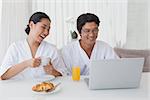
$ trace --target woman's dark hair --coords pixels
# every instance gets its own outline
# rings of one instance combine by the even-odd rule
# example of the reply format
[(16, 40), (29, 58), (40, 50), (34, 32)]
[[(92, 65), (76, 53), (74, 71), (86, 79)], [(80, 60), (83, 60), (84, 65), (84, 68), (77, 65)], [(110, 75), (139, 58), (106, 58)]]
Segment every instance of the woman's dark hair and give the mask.
[[(30, 17), (29, 22), (30, 24), (30, 20), (31, 22), (32, 20), (35, 25), (36, 23), (41, 21), (42, 18), (46, 18), (47, 19), (51, 22), (51, 21), (48, 15), (42, 12), (36, 12)], [(25, 28), (25, 32), (28, 34), (26, 35), (29, 35), (30, 29), (29, 24), (28, 23), (26, 30)]]
[(90, 13), (88, 13), (80, 15), (77, 19), (77, 29), (80, 34), (81, 32), (81, 30), (84, 25), (88, 22), (94, 22), (99, 26), (100, 21), (98, 17), (94, 14)]

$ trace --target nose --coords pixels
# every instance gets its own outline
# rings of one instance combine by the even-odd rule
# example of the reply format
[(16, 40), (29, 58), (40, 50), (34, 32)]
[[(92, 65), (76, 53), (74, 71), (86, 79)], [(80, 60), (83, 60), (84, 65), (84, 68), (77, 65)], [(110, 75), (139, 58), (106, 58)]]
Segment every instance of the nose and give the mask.
[(89, 35), (90, 37), (94, 37), (96, 35), (92, 32), (90, 32)]
[(49, 33), (49, 30), (47, 29), (44, 30), (44, 34), (46, 37)]

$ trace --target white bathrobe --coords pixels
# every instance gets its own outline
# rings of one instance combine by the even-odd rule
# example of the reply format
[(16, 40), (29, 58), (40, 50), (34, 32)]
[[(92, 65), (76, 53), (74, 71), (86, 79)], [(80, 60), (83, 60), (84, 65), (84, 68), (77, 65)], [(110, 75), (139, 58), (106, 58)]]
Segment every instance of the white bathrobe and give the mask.
[[(16, 64), (20, 63), (25, 60), (31, 59), (32, 57), (30, 48), (26, 39), (25, 40), (16, 42), (11, 45), (10, 46), (8, 49), (1, 66), (0, 67), (0, 76), (1, 76), (11, 67)], [(55, 46), (45, 41), (42, 41), (40, 45), (37, 50), (35, 57), (49, 57), (51, 60), (52, 64), (55, 68), (57, 70), (63, 74), (65, 74), (65, 67), (62, 59), (61, 56), (60, 56), (58, 51)], [(28, 78), (43, 77), (41, 76), (46, 75), (45, 70), (44, 72), (43, 66), (40, 66), (36, 68), (31, 68), (30, 66), (24, 70), (17, 75), (12, 78), (23, 79)]]
[(110, 59), (117, 59), (118, 57), (115, 53), (114, 51), (109, 45), (102, 41), (96, 41), (96, 42), (93, 49), (90, 59), (89, 58), (85, 51), (81, 48), (79, 41), (75, 41), (62, 48), (61, 52), (62, 52), (63, 59), (67, 67), (69, 73), (67, 74), (71, 75), (71, 70), (73, 66), (79, 66), (81, 71), (81, 75), (88, 75), (89, 73), (89, 66), (88, 66), (90, 62), (90, 61), (95, 60)]

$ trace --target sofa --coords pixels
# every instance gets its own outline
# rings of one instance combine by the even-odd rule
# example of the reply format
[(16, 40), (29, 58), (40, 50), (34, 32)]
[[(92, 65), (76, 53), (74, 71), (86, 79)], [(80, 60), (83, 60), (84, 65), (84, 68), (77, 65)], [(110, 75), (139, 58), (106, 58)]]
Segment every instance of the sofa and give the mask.
[(143, 73), (144, 72), (150, 72), (150, 50), (142, 50), (128, 49), (118, 48), (114, 48), (114, 50), (119, 57), (122, 58), (134, 58), (143, 57), (144, 59)]

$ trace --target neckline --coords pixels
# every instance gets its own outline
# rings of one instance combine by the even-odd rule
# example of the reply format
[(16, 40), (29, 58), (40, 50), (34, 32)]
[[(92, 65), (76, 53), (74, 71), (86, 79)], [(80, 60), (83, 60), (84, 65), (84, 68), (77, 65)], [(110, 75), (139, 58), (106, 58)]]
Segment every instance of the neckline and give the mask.
[(42, 44), (43, 44), (43, 41), (41, 42), (37, 49), (34, 57), (32, 56), (31, 49), (27, 40), (27, 39), (26, 37), (25, 42), (26, 46), (28, 54), (29, 54), (31, 58), (33, 58), (37, 57), (37, 56)]
[(93, 59), (94, 53), (95, 53), (95, 49), (97, 44), (97, 41), (96, 41), (92, 50), (90, 58), (89, 58), (87, 54), (81, 46), (80, 44), (80, 40), (76, 41), (78, 42), (78, 46), (79, 48), (83, 53), (86, 57), (86, 59), (90, 60)]

